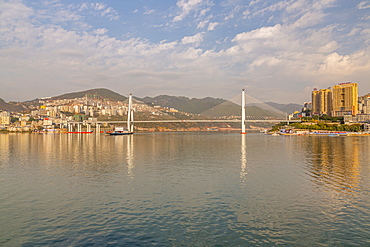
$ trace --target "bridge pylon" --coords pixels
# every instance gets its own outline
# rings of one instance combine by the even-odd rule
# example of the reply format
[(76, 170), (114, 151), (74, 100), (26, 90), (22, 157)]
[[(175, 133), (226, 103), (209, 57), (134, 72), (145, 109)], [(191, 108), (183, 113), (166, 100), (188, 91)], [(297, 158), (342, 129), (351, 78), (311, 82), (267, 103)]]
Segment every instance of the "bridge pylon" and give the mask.
[(246, 111), (245, 100), (245, 91), (246, 90), (242, 89), (242, 101), (241, 106), (242, 114), (242, 118), (241, 122), (242, 126), (242, 131), (239, 133), (244, 134), (246, 134), (246, 127), (245, 125), (246, 117), (245, 113), (246, 115), (245, 109)]

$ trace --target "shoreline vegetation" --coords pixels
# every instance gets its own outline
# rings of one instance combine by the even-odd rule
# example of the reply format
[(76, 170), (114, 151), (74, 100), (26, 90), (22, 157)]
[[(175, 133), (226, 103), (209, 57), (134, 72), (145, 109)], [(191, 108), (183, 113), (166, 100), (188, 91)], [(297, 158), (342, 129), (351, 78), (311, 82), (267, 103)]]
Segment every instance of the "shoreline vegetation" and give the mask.
[(316, 116), (312, 118), (302, 118), (302, 123), (289, 123), (291, 124), (283, 123), (277, 124), (273, 126), (269, 133), (275, 133), (282, 132), (286, 131), (292, 133), (323, 133), (340, 133), (338, 132), (346, 133), (344, 132), (351, 133), (368, 133), (364, 131), (364, 125), (360, 123), (344, 124), (343, 118), (338, 117), (332, 118), (327, 116), (323, 116), (321, 120)]
[(275, 125), (271, 130), (271, 132), (277, 131), (283, 128), (300, 129), (315, 131), (321, 130), (322, 131), (338, 131), (355, 132), (359, 132), (363, 131), (362, 126), (361, 124), (350, 124), (352, 125), (347, 124), (327, 123), (321, 123), (323, 122), (315, 123), (306, 123), (302, 122), (304, 123), (292, 123), (288, 125), (282, 124)]

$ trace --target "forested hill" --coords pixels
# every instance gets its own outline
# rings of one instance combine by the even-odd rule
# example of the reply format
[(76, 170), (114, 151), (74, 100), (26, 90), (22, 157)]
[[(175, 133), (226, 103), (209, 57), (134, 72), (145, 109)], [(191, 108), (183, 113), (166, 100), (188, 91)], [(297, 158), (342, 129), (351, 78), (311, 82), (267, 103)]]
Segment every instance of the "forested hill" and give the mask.
[(68, 93), (61, 95), (53, 97), (51, 98), (54, 99), (68, 99), (81, 98), (86, 96), (87, 95), (95, 95), (101, 98), (102, 99), (109, 99), (115, 101), (123, 101), (127, 99), (128, 98), (111, 90), (103, 88), (99, 88), (97, 89), (92, 89), (84, 91)]

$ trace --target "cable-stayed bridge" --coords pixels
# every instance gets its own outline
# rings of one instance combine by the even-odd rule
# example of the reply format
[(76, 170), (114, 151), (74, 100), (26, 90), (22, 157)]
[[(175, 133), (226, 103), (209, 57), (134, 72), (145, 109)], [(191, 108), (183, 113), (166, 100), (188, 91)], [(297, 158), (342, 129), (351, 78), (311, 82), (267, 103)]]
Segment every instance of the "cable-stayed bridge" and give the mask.
[(225, 114), (225, 112), (230, 113), (229, 116), (215, 117), (207, 119), (146, 119), (134, 120), (134, 110), (133, 106), (132, 95), (130, 94), (129, 98), (127, 116), (127, 121), (106, 121), (84, 122), (84, 123), (72, 121), (68, 123), (68, 131), (73, 133), (73, 126), (77, 125), (77, 133), (81, 131), (81, 124), (87, 125), (87, 131), (91, 130), (91, 125), (95, 125), (98, 132), (100, 132), (100, 125), (105, 124), (125, 124), (128, 130), (133, 131), (134, 124), (139, 123), (215, 123), (241, 123), (241, 133), (245, 133), (246, 124), (251, 123), (269, 123), (292, 122), (300, 122), (300, 120), (290, 120), (288, 114), (277, 109), (250, 96), (245, 94), (245, 90), (243, 88), (241, 95), (237, 96), (201, 113), (200, 115), (205, 115), (212, 116), (212, 114), (216, 112)]

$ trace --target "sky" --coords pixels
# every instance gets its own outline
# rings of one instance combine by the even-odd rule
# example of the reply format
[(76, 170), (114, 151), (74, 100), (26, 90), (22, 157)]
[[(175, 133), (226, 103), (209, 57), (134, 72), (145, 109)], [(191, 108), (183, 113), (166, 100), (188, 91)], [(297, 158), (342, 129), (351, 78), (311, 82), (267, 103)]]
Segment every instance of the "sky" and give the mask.
[(168, 95), (202, 98), (211, 97), (228, 99), (240, 94), (242, 87), (250, 95), (259, 100), (281, 103), (302, 103), (310, 100), (313, 88), (327, 88), (342, 82), (358, 82), (360, 95), (370, 93), (370, 0), (167, 0), (115, 0), (108, 1), (50, 0), (0, 0), (0, 97), (6, 101), (22, 101), (97, 88), (107, 88), (123, 95), (133, 94), (138, 97)]

